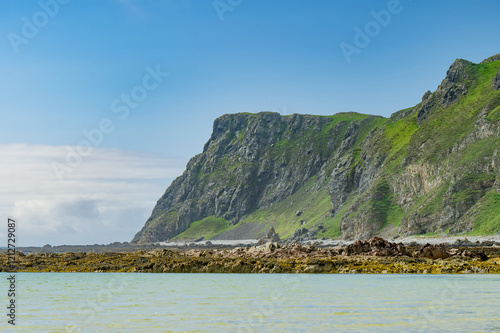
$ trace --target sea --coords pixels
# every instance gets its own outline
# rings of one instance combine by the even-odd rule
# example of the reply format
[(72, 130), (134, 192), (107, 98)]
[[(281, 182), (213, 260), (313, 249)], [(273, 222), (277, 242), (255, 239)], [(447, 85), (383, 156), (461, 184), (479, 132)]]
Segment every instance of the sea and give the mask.
[(10, 301), (8, 294), (10, 273), (0, 273), (4, 314), (0, 318), (0, 332), (500, 332), (500, 275), (372, 275), (358, 274), (348, 275), (326, 274), (197, 274), (109, 273), (15, 273), (15, 326), (9, 323), (8, 308)]

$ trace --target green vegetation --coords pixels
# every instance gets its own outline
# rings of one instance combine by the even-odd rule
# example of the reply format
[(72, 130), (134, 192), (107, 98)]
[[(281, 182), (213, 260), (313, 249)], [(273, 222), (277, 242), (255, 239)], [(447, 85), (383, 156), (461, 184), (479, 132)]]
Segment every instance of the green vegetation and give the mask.
[(382, 148), (386, 150), (388, 155), (387, 161), (387, 172), (391, 174), (397, 171), (397, 170), (401, 164), (402, 159), (406, 156), (409, 142), (414, 134), (419, 128), (417, 124), (417, 117), (416, 113), (414, 113), (398, 121), (391, 123), (387, 123), (383, 130), (383, 135), (381, 144)]
[[(296, 229), (301, 227), (312, 228), (322, 225), (328, 228), (328, 230), (332, 235), (338, 237), (340, 234), (339, 224), (335, 225), (333, 219), (330, 215), (331, 200), (329, 195), (324, 189), (317, 191), (313, 191), (313, 187), (317, 178), (313, 176), (304, 186), (291, 196), (280, 202), (268, 208), (255, 211), (237, 225), (248, 223), (259, 223), (263, 225), (262, 230), (267, 229), (272, 225), (279, 234), (281, 238), (285, 238), (291, 235)], [(298, 217), (296, 212), (300, 212)]]
[(374, 194), (372, 198), (369, 202), (369, 208), (371, 211), (373, 216), (377, 218), (380, 221), (382, 221), (382, 225), (381, 230), (385, 227), (390, 224), (395, 226), (399, 226), (401, 220), (404, 216), (404, 212), (402, 208), (398, 205), (394, 203), (394, 196), (390, 190), (390, 185), (386, 178), (381, 178), (374, 186)]
[(218, 218), (214, 216), (210, 216), (198, 221), (192, 222), (187, 230), (180, 234), (173, 239), (194, 239), (204, 235), (205, 239), (210, 239), (216, 235), (231, 228), (228, 221), (222, 218)]
[[(424, 121), (425, 126), (421, 126), (418, 135), (413, 137), (410, 143), (410, 150), (414, 153), (421, 152), (423, 161), (434, 163), (439, 162), (448, 151), (462, 138), (473, 129), (477, 116), (486, 105), (493, 106), (498, 103), (499, 93), (491, 88), (491, 82), (498, 70), (499, 62), (494, 62), (485, 64), (469, 64), (469, 73), (474, 78), (475, 84), (471, 86), (467, 94), (461, 97), (457, 102), (446, 108), (440, 107), (432, 111), (432, 115), (428, 119)], [(423, 144), (425, 144), (425, 150), (418, 149)]]
[(474, 218), (476, 222), (473, 230), (469, 235), (477, 235), (494, 234), (500, 232), (500, 193), (498, 193), (491, 191), (482, 198), (479, 203), (481, 207), (477, 214)]
[(325, 224), (326, 228), (324, 232), (318, 234), (319, 237), (331, 238), (334, 239), (340, 237), (341, 233), (340, 230), (340, 226), (342, 218), (347, 210), (354, 202), (357, 197), (355, 194), (351, 194), (343, 205), (334, 217), (328, 219)]

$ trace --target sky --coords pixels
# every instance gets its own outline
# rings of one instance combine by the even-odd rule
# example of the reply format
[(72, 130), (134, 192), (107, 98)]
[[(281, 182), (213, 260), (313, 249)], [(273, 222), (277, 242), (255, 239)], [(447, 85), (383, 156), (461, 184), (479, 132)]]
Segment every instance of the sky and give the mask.
[[(155, 204), (172, 180), (181, 175), (189, 158), (199, 153), (210, 136), (214, 119), (226, 113), (273, 111), (283, 114), (301, 113), (327, 115), (348, 111), (387, 116), (401, 109), (416, 105), (427, 90), (435, 90), (456, 58), (478, 62), (500, 52), (500, 2), (494, 0), (458, 1), (390, 0), (386, 1), (276, 0), (2, 0), (0, 4), (0, 218), (14, 217), (18, 222), (19, 245), (98, 244), (129, 241), (144, 224)], [(0, 229), (0, 246), (5, 246), (7, 230)]]

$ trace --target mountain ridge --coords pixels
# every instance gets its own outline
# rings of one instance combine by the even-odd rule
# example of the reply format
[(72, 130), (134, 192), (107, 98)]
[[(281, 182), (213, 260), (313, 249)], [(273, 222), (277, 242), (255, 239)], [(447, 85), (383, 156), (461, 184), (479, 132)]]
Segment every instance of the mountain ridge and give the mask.
[(262, 237), (272, 225), (282, 237), (327, 237), (348, 239), (367, 238), (377, 234), (391, 236), (430, 233), (496, 233), (500, 227), (500, 194), (499, 168), (500, 126), (500, 55), (494, 55), (477, 64), (459, 58), (450, 66), (444, 79), (434, 92), (427, 91), (416, 106), (399, 111), (387, 118), (350, 112), (327, 116), (301, 115), (297, 114), (285, 116), (270, 112), (223, 115), (214, 121), (213, 132), (202, 152), (189, 161), (183, 174), (174, 181), (159, 200), (149, 219), (131, 242), (138, 243), (158, 242), (174, 238), (230, 238), (237, 239)]

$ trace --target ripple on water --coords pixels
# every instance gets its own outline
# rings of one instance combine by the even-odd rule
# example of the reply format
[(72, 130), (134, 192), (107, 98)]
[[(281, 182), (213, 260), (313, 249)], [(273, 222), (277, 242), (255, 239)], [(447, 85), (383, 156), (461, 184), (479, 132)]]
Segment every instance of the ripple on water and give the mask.
[(152, 332), (196, 332), (243, 332), (304, 331), (325, 332), (332, 331), (387, 332), (411, 331), (440, 332), (466, 331), (499, 332), (500, 307), (498, 296), (500, 289), (500, 275), (441, 275), (437, 276), (419, 275), (314, 275), (188, 274), (127, 274), (115, 273), (105, 274), (83, 273), (19, 273), (19, 314), (17, 332), (72, 332), (102, 332), (139, 332), (145, 330)]

